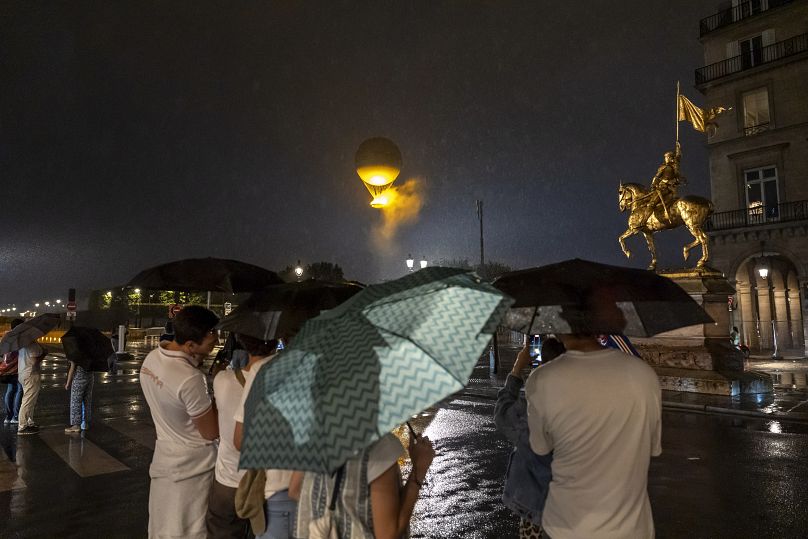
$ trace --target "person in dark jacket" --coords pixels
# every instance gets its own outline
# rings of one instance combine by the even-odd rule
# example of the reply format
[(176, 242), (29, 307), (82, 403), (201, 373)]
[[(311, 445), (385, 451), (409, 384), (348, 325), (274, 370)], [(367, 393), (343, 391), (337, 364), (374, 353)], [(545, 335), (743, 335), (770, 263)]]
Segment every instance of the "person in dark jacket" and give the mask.
[[(529, 342), (519, 353), (512, 370), (507, 377), (505, 386), (499, 391), (495, 409), (495, 423), (497, 428), (514, 446), (508, 464), (503, 495), (503, 504), (520, 517), (519, 537), (529, 539), (541, 537), (541, 524), (543, 509), (552, 476), (551, 471), (552, 454), (541, 456), (534, 453), (529, 444), (526, 403), (525, 397), (519, 395), (524, 383), (525, 370), (529, 372), (531, 363)], [(554, 338), (543, 339), (541, 350), (542, 364), (545, 364), (564, 352), (563, 344)]]

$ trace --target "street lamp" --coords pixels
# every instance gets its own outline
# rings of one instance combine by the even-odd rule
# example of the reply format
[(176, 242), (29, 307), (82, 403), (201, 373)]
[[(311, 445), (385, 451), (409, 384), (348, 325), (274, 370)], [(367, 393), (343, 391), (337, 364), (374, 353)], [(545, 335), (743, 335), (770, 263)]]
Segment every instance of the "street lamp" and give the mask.
[(40, 303), (35, 303), (34, 306), (38, 308), (40, 305)]
[(56, 301), (55, 299), (56, 304), (61, 304), (62, 300), (61, 299), (57, 299)]
[(766, 279), (769, 273), (769, 269), (766, 257), (765, 258), (764, 252), (765, 242), (761, 242), (761, 256), (758, 267), (758, 272), (761, 278)]
[(425, 257), (421, 259), (419, 263), (420, 263), (420, 268), (423, 269), (427, 267), (428, 263)]
[(412, 272), (413, 270), (414, 264), (414, 260), (411, 254), (409, 254), (407, 259), (406, 260), (406, 264), (409, 271)]
[(295, 276), (296, 274), (297, 281), (300, 281), (304, 270), (303, 269), (300, 260), (298, 260), (296, 266), (294, 270)]

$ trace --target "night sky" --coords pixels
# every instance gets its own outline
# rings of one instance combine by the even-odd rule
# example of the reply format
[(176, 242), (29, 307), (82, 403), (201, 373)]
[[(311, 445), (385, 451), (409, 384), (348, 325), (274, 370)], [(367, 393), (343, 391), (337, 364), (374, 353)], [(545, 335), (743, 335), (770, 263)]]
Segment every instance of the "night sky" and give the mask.
[[(521, 268), (577, 257), (624, 265), (616, 238), (626, 227), (626, 216), (616, 209), (619, 180), (648, 183), (675, 139), (675, 84), (681, 79), (683, 92), (700, 106), (704, 99), (693, 87), (693, 71), (704, 63), (698, 36), (699, 19), (717, 11), (717, 2), (670, 0), (558, 2), (520, 1), (283, 1), (267, 2), (121, 2), (1, 3), (0, 14), (0, 171), (3, 186), (0, 303), (29, 308), (30, 302), (66, 296), (67, 288), (92, 289), (122, 284), (143, 268), (180, 258), (208, 256), (236, 258), (276, 270), (297, 262), (331, 261), (342, 265), (348, 278), (369, 282), (401, 276), (407, 253), (430, 260), (480, 257), (475, 198), (485, 200), (486, 258)], [(417, 221), (403, 227), (383, 250), (371, 240), (381, 219), (354, 170), (354, 154), (361, 141), (383, 135), (397, 142), (404, 159), (398, 184), (419, 177), (424, 203)], [(690, 182), (679, 193), (710, 196), (705, 137), (682, 122), (683, 172)], [(678, 265), (686, 231), (658, 234), (661, 267)], [(644, 267), (650, 258), (639, 235), (629, 242), (637, 256), (628, 264)]]

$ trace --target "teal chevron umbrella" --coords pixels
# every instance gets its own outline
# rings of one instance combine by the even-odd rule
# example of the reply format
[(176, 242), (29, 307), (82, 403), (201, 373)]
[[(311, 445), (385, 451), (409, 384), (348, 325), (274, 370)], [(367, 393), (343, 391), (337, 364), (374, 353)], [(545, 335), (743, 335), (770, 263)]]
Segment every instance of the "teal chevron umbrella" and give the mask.
[(422, 270), (397, 280), (368, 287), (337, 307), (306, 322), (290, 347), (258, 371), (246, 403), (244, 431), (240, 467), (306, 470), (332, 472), (357, 452), (412, 416), (464, 387), (475, 365), (512, 301), (491, 286), (465, 270), (435, 267)]

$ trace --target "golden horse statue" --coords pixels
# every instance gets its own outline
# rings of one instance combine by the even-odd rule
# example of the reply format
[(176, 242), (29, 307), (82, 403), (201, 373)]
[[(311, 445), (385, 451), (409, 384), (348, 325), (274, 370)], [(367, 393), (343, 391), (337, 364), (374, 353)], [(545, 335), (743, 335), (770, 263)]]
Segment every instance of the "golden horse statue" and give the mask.
[(659, 231), (685, 226), (695, 238), (693, 242), (684, 246), (683, 251), (684, 260), (688, 259), (690, 250), (700, 244), (702, 249), (702, 255), (695, 268), (704, 269), (709, 259), (708, 237), (704, 231), (705, 222), (714, 210), (711, 200), (697, 196), (675, 197), (670, 203), (661, 208), (653, 202), (656, 194), (640, 184), (632, 183), (620, 183), (618, 194), (620, 212), (630, 211), (627, 230), (618, 238), (622, 251), (627, 257), (631, 257), (631, 251), (626, 247), (625, 239), (641, 232), (645, 238), (652, 257), (648, 270), (656, 270), (657, 258), (653, 234)]

